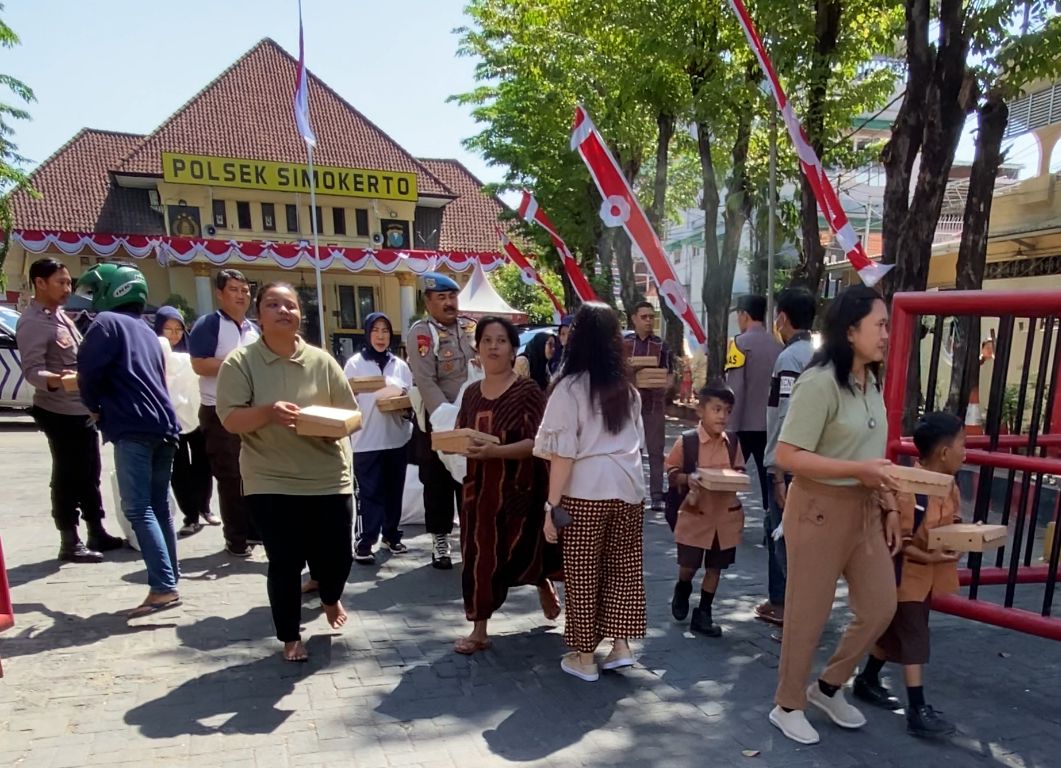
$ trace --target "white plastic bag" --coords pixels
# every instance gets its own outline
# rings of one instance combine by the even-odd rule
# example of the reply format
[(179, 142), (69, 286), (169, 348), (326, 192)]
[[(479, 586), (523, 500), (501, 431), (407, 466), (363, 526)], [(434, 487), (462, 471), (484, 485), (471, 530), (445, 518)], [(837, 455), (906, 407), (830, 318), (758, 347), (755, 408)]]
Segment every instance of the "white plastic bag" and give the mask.
[[(110, 507), (118, 524), (123, 536), (128, 542), (131, 547), (137, 551), (142, 551), (132, 525), (123, 512), (121, 506), (121, 499), (116, 471), (112, 470), (110, 474), (110, 481), (112, 496), (112, 503)], [(172, 488), (169, 488), (169, 496), (170, 518), (176, 533), (177, 528), (175, 520), (179, 510)]]
[(192, 368), (190, 354), (183, 352), (173, 352), (167, 339), (160, 336), (160, 341), (164, 356), (168, 391), (183, 433), (188, 433), (199, 427), (198, 413), (200, 405), (199, 378)]
[[(456, 428), (456, 421), (465, 391), (469, 386), (483, 377), (481, 369), (474, 379), (471, 374), (473, 366), (469, 365), (469, 378), (462, 386), (458, 393), (454, 403), (443, 403), (430, 416), (431, 427), (434, 432), (450, 431)], [(463, 455), (438, 452), (439, 457), (457, 483), (462, 483), (467, 473), (467, 459)]]

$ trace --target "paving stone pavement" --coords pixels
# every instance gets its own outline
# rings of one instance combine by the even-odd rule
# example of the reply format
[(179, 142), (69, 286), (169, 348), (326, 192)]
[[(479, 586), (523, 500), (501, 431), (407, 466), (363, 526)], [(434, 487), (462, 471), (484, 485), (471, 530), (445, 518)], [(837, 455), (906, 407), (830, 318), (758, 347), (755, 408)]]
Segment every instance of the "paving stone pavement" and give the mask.
[[(928, 743), (906, 736), (901, 716), (870, 710), (868, 727), (846, 733), (811, 714), (824, 740), (814, 748), (794, 745), (767, 724), (779, 653), (768, 626), (753, 619), (752, 608), (765, 592), (765, 552), (760, 545), (761, 512), (754, 498), (747, 498), (748, 524), (735, 568), (725, 575), (715, 614), (727, 633), (719, 641), (693, 636), (670, 619), (668, 602), (675, 570), (672, 541), (661, 513), (646, 517), (645, 573), (649, 600), (649, 636), (636, 646), (640, 664), (621, 674), (605, 673), (597, 684), (581, 683), (558, 670), (563, 638), (557, 625), (542, 619), (534, 589), (516, 589), (491, 625), (495, 648), (469, 659), (451, 652), (452, 641), (468, 628), (461, 607), (459, 573), (430, 569), (427, 536), (413, 529), (408, 556), (386, 558), (375, 568), (354, 567), (344, 599), (351, 618), (341, 633), (329, 629), (315, 600), (305, 600), (303, 615), (311, 662), (297, 666), (280, 661), (266, 601), (263, 556), (236, 562), (221, 554), (220, 530), (211, 528), (181, 542), (183, 608), (129, 624), (122, 615), (146, 594), (145, 573), (137, 553), (126, 549), (97, 566), (56, 563), (56, 537), (48, 512), (46, 443), (26, 418), (0, 414), (0, 524), (18, 624), (0, 638), (6, 676), (0, 683), (0, 766), (324, 766), (380, 767), (685, 765), (812, 766), (1061, 766), (1061, 708), (1057, 704), (1061, 648), (1051, 642), (938, 615), (933, 616), (934, 663), (928, 672), (928, 699), (959, 724), (960, 734), (946, 743)], [(822, 655), (833, 646), (845, 618), (840, 602), (822, 641)]]

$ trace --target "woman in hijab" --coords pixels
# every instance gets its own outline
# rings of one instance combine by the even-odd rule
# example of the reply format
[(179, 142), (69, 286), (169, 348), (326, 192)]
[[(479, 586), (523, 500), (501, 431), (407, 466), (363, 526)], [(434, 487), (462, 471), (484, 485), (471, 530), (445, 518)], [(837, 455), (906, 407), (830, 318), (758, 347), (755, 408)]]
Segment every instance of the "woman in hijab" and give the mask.
[[(186, 425), (182, 419), (182, 429), (189, 428), (181, 434), (174, 462), (171, 481), (173, 492), (183, 516), (183, 524), (177, 534), (182, 537), (190, 536), (200, 531), (203, 526), (200, 519), (213, 526), (220, 525), (221, 520), (210, 508), (213, 486), (211, 471), (206, 451), (205, 438), (197, 423)], [(180, 310), (172, 306), (163, 306), (156, 311), (154, 327), (157, 336), (167, 339), (172, 352), (188, 354), (187, 331), (185, 321)]]
[(555, 339), (552, 334), (544, 333), (538, 333), (527, 343), (523, 355), (518, 356), (515, 361), (514, 370), (517, 375), (532, 379), (545, 392), (551, 379), (549, 365), (555, 350)]
[(368, 566), (376, 562), (373, 550), (382, 532), (383, 544), (394, 555), (408, 551), (399, 528), (406, 471), (406, 446), (412, 435), (412, 424), (402, 411), (382, 412), (375, 406), (380, 400), (406, 394), (412, 385), (412, 373), (406, 362), (392, 353), (390, 349), (393, 336), (392, 323), (384, 313), (374, 312), (365, 319), (365, 341), (360, 351), (347, 360), (344, 371), (347, 378), (374, 376), (384, 376), (386, 387), (377, 391), (355, 395), (363, 417), (362, 429), (351, 437), (358, 494), (357, 534), (354, 561)]

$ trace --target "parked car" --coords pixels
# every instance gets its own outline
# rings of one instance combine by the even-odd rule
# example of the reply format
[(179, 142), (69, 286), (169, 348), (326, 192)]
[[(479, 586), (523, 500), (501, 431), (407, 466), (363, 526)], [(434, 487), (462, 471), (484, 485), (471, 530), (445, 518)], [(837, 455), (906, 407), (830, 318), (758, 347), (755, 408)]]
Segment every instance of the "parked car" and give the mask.
[(19, 352), (16, 344), (15, 329), (20, 315), (17, 311), (0, 306), (0, 408), (28, 408), (32, 405), (33, 387), (25, 381), (22, 372)]
[(543, 333), (556, 334), (556, 330), (555, 326), (536, 326), (534, 327), (529, 327), (520, 331), (519, 336), (519, 346), (517, 354), (523, 354), (527, 344), (537, 335)]

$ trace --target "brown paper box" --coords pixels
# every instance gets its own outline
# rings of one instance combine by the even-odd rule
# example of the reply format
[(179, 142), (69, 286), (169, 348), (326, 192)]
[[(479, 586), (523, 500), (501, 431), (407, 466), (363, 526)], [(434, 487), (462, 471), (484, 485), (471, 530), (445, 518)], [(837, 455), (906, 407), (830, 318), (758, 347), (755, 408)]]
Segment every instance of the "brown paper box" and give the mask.
[(635, 376), (635, 386), (640, 389), (665, 389), (668, 384), (668, 373), (666, 369), (660, 368), (643, 368), (636, 371)]
[(395, 412), (412, 408), (409, 396), (401, 395), (388, 398), (377, 399), (376, 404), (379, 411), (384, 412)]
[(1006, 526), (1000, 525), (960, 523), (933, 528), (928, 531), (928, 545), (931, 550), (945, 550), (959, 552), (981, 552), (1003, 546), (1006, 542), (1008, 530)]
[(953, 476), (918, 468), (895, 465), (888, 468), (888, 472), (898, 483), (901, 492), (940, 497), (945, 497), (950, 493), (954, 480)]
[(75, 392), (79, 391), (78, 377), (76, 373), (74, 374), (66, 374), (61, 377), (61, 384), (63, 389), (67, 392)]
[(648, 355), (650, 356), (631, 356), (628, 360), (631, 367), (635, 369), (658, 367), (658, 359), (654, 356)]
[(351, 410), (321, 406), (309, 406), (301, 409), (296, 422), (296, 432), (301, 436), (340, 439), (360, 430), (362, 422), (362, 416), (360, 412)]
[(750, 477), (745, 473), (730, 469), (711, 469), (699, 468), (697, 472), (697, 482), (703, 488), (710, 491), (739, 491), (748, 490), (751, 486)]
[(376, 392), (386, 386), (384, 376), (370, 376), (368, 377), (352, 377), (349, 381), (352, 391), (356, 394)]
[(461, 454), (466, 455), (472, 441), (500, 444), (500, 439), (495, 436), (485, 433), (470, 429), (456, 429), (442, 432), (433, 432), (431, 436), (432, 450), (448, 453)]

